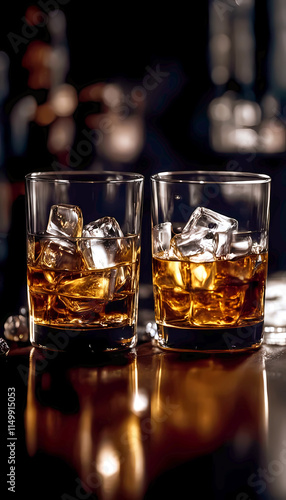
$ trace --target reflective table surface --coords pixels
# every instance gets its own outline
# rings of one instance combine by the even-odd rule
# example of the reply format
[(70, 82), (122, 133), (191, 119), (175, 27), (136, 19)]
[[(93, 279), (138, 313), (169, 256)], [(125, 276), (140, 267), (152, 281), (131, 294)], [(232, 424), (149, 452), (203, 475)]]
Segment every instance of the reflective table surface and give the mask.
[(146, 341), (129, 352), (85, 360), (71, 359), (68, 355), (39, 350), (30, 346), (11, 345), (9, 356), (0, 359), (0, 367), (2, 378), (2, 431), (1, 462), (6, 465), (5, 475), (1, 482), (2, 498), (16, 498), (66, 500), (82, 499), (131, 500), (171, 498), (182, 499), (199, 498), (245, 500), (286, 498), (286, 347), (264, 345), (256, 352), (240, 355), (203, 356), (165, 352)]

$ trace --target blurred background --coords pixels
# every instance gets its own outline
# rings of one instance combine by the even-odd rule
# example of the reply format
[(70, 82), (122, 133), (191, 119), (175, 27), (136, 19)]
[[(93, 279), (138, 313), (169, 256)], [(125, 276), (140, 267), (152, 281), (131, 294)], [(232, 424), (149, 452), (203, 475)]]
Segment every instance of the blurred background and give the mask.
[(145, 193), (142, 242), (143, 249), (141, 279), (141, 301), (150, 299), (151, 275), (150, 210), (150, 175), (163, 170), (223, 170), (267, 173), (272, 179), (269, 274), (286, 269), (286, 206), (284, 193), (286, 186), (286, 3), (282, 0), (207, 0), (169, 7), (145, 3), (134, 6), (102, 4), (85, 0), (39, 0), (34, 3), (27, 1), (5, 5), (0, 21), (0, 270), (0, 321), (2, 326), (8, 316), (18, 314), (26, 304), (26, 256), (24, 178), (28, 172), (50, 170), (95, 170), (135, 171), (145, 175)]

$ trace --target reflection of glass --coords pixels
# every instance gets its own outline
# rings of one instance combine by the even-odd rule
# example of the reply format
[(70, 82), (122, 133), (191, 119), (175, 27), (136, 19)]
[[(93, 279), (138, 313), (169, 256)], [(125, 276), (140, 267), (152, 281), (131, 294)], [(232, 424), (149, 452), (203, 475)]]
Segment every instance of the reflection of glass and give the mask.
[[(152, 452), (152, 463), (163, 470), (173, 469), (173, 482), (179, 478), (187, 484), (192, 484), (193, 490), (200, 485), (203, 491), (206, 486), (201, 484), (192, 471), (197, 471), (202, 475), (198, 478), (207, 477), (210, 484), (215, 481), (215, 492), (217, 492), (219, 483), (224, 494), (231, 490), (230, 498), (239, 498), (238, 493), (249, 487), (248, 477), (262, 466), (267, 434), (267, 416), (268, 412), (263, 353), (260, 351), (254, 361), (251, 357), (231, 358), (194, 359), (190, 360), (162, 355), (156, 358), (156, 384), (151, 401), (151, 418), (156, 424), (156, 433), (154, 433)], [(200, 465), (203, 469), (196, 469), (196, 461), (197, 457), (207, 457)], [(183, 479), (187, 463), (190, 477)], [(235, 467), (235, 480), (232, 474)]]
[(209, 172), (166, 172), (152, 176), (152, 211), (153, 279), (156, 321), (158, 326), (158, 345), (166, 349), (196, 351), (220, 352), (230, 350), (244, 350), (258, 348), (262, 340), (264, 311), (264, 296), (267, 271), (270, 181), (268, 176), (247, 173)]
[[(138, 369), (136, 357), (119, 357), (117, 363), (88, 367), (67, 365), (61, 353), (54, 353), (32, 349), (30, 357), (27, 404), (25, 417), (26, 441), (29, 455), (33, 456), (39, 451), (48, 455), (59, 456), (78, 474), (83, 489), (88, 493), (93, 492), (97, 498), (111, 500), (119, 498), (141, 499), (144, 483), (144, 461), (143, 442), (139, 416), (133, 407), (135, 398), (138, 393)], [(145, 406), (145, 412), (149, 409)]]
[[(68, 469), (75, 472), (74, 491), (70, 483), (57, 495), (57, 484), (52, 484), (53, 496), (58, 499), (65, 490), (76, 499), (77, 485), (81, 485), (82, 498), (85, 491), (99, 499), (107, 500), (155, 498), (184, 498), (186, 487), (205, 492), (205, 476), (213, 488), (208, 498), (214, 498), (215, 493), (221, 494), (218, 484), (233, 498), (244, 492), (249, 476), (264, 468), (263, 457), (268, 410), (264, 371), (264, 349), (250, 356), (201, 359), (159, 351), (152, 354), (142, 344), (140, 349), (110, 357), (106, 356), (89, 366), (74, 364), (63, 354), (46, 350), (31, 349), (25, 426), (27, 450), (35, 463), (39, 457), (45, 465), (51, 457), (51, 467), (38, 469), (40, 477), (32, 479), (40, 482), (54, 479), (56, 467), (58, 476)], [(255, 498), (255, 489), (247, 488), (250, 498)], [(169, 489), (178, 489), (177, 494), (170, 495)]]
[(28, 259), (28, 279), (31, 341), (33, 345), (58, 350), (82, 349), (101, 350), (114, 350), (133, 346), (136, 341), (141, 216), (143, 177), (137, 174), (116, 174), (112, 173), (96, 174), (91, 172), (41, 173), (28, 175), (26, 179), (27, 193)]
[(265, 360), (267, 385), (269, 406), (268, 431), (268, 436), (267, 447), (265, 457), (266, 462), (264, 470), (262, 486), (267, 490), (271, 499), (282, 499), (286, 498), (286, 444), (285, 421), (286, 404), (285, 397), (285, 366), (286, 360), (284, 347), (267, 347), (267, 356)]

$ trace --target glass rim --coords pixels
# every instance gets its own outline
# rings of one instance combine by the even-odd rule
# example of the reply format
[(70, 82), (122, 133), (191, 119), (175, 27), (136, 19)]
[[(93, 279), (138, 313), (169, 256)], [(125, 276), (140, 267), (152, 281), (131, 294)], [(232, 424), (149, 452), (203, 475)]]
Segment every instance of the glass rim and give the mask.
[[(171, 184), (179, 183), (196, 184), (219, 184), (223, 185), (228, 184), (266, 184), (271, 182), (271, 177), (266, 174), (247, 172), (217, 171), (193, 170), (195, 171), (165, 171), (155, 174), (150, 177), (151, 181), (158, 183), (163, 182)], [(205, 176), (205, 179), (196, 179), (196, 176)], [(221, 179), (217, 178), (221, 177)]]
[[(103, 184), (112, 183), (116, 184), (121, 183), (130, 183), (144, 180), (144, 175), (133, 172), (109, 171), (105, 171), (99, 172), (83, 170), (81, 171), (67, 171), (49, 171), (45, 172), (43, 171), (33, 172), (25, 175), (25, 181), (33, 181), (57, 183), (65, 183), (94, 184)], [(113, 177), (109, 179), (103, 178), (108, 176)]]

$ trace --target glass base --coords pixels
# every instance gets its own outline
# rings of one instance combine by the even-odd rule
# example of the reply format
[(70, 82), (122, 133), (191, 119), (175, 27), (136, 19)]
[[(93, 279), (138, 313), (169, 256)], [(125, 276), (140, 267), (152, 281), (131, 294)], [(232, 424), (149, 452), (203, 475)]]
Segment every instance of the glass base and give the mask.
[(33, 346), (55, 351), (79, 353), (79, 354), (90, 353), (97, 353), (130, 349), (136, 345), (137, 341), (137, 336), (135, 330), (135, 326), (127, 326), (114, 328), (90, 329), (82, 329), (58, 328), (46, 325), (41, 325), (33, 324), (31, 331), (31, 343)]
[(156, 342), (159, 347), (170, 351), (189, 352), (217, 353), (242, 352), (257, 349), (261, 346), (263, 338), (263, 321), (253, 325), (249, 325), (241, 327), (231, 327), (214, 329), (212, 328), (206, 329), (202, 328), (190, 329), (186, 329), (162, 325), (157, 325), (158, 331), (156, 337)]

